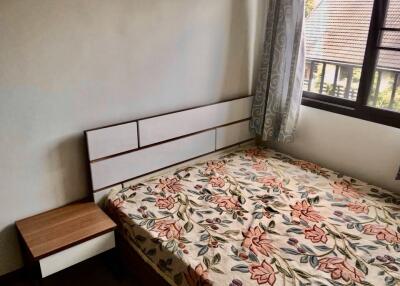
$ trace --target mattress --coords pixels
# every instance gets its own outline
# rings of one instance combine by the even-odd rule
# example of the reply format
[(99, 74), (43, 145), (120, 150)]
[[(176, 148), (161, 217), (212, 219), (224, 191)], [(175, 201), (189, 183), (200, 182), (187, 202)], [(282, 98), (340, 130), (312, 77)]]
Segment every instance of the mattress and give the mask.
[(374, 186), (306, 161), (298, 160), (276, 151), (249, 146), (222, 154), (217, 157), (134, 184), (110, 194), (107, 201), (108, 210), (116, 216), (126, 238), (135, 250), (158, 272), (170, 283), (176, 285), (228, 285), (232, 286), (251, 285), (400, 285), (400, 227), (399, 196)]

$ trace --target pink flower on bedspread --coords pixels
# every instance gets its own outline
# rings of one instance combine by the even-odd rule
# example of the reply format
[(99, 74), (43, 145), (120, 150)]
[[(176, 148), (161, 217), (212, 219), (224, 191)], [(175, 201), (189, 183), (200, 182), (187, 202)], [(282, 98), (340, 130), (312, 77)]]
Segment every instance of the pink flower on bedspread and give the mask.
[(254, 163), (252, 167), (257, 171), (266, 171), (268, 169), (266, 164), (264, 162), (260, 161), (259, 161), (255, 163)]
[(212, 285), (210, 281), (208, 279), (208, 273), (206, 268), (205, 270), (203, 266), (201, 263), (196, 266), (194, 270), (189, 266), (188, 265), (187, 270), (184, 274), (185, 278), (187, 282), (190, 286), (208, 286)]
[(364, 234), (372, 235), (376, 235), (377, 240), (384, 240), (390, 243), (400, 243), (400, 234), (397, 232), (392, 230), (385, 226), (383, 226), (376, 224), (368, 224), (364, 226)]
[(320, 170), (322, 168), (319, 165), (309, 162), (301, 160), (298, 160), (293, 162), (294, 165), (298, 166), (304, 170), (307, 170), (312, 172), (316, 172)]
[(267, 233), (262, 231), (257, 225), (256, 227), (252, 228), (253, 227), (249, 227), (248, 231), (243, 233), (244, 239), (242, 243), (242, 247), (248, 248), (252, 251), (257, 254), (258, 252), (264, 254), (262, 255), (268, 256), (273, 252), (274, 248), (271, 243), (271, 240), (267, 239)]
[(352, 266), (345, 260), (343, 258), (335, 257), (327, 258), (320, 259), (320, 263), (318, 269), (322, 271), (327, 273), (331, 273), (331, 279), (337, 280), (341, 278), (347, 282), (351, 281), (360, 283), (363, 276), (362, 272), (361, 272)]
[(156, 188), (158, 188), (165, 192), (167, 191), (172, 193), (174, 194), (183, 191), (182, 185), (177, 178), (164, 178), (166, 179), (161, 179), (159, 180), (159, 184), (156, 185)]
[(323, 229), (320, 228), (316, 225), (314, 225), (314, 226), (310, 228), (306, 228), (304, 231), (305, 237), (306, 239), (310, 239), (313, 243), (317, 243), (321, 242), (326, 243), (327, 241), (327, 236)]
[(124, 204), (124, 200), (118, 197), (114, 199), (109, 201), (108, 202), (106, 206), (108, 212), (111, 217), (116, 218), (120, 217), (121, 216), (125, 216), (124, 212), (119, 210), (122, 209)]
[(265, 186), (271, 187), (274, 188), (282, 188), (284, 187), (282, 183), (278, 178), (271, 176), (265, 176), (267, 177), (258, 178), (257, 181)]
[(210, 202), (215, 203), (221, 208), (225, 208), (227, 210), (236, 210), (240, 209), (240, 204), (236, 197), (224, 196), (214, 195), (210, 200)]
[(336, 181), (332, 184), (331, 182), (330, 185), (331, 185), (333, 189), (333, 193), (341, 195), (347, 198), (358, 198), (360, 197), (360, 193), (348, 182), (344, 181)]
[(211, 183), (212, 187), (217, 188), (215, 187), (222, 188), (225, 184), (225, 180), (221, 177), (212, 176), (210, 180), (210, 185)]
[(264, 260), (263, 260), (261, 264), (254, 264), (249, 267), (249, 270), (251, 274), (251, 279), (256, 280), (259, 285), (266, 284), (271, 286), (275, 284), (276, 278), (274, 270), (271, 265)]
[(179, 226), (175, 220), (161, 220), (156, 222), (153, 228), (157, 233), (158, 231), (158, 237), (166, 237), (167, 239), (176, 238), (174, 239), (179, 239), (182, 233), (182, 228), (180, 225)]
[(355, 213), (363, 213), (367, 214), (369, 213), (369, 209), (368, 205), (356, 202), (354, 203), (348, 203), (347, 206), (349, 210)]
[(289, 205), (292, 209), (291, 216), (296, 219), (302, 219), (306, 221), (308, 221), (319, 222), (324, 220), (324, 217), (323, 217), (305, 200), (301, 201), (297, 201), (294, 205)]
[(112, 201), (113, 206), (116, 208), (121, 208), (124, 202), (122, 199), (118, 198), (116, 198), (116, 199)]
[(174, 198), (170, 195), (171, 196), (165, 197), (158, 196), (156, 199), (156, 206), (160, 209), (167, 209), (169, 210), (173, 208), (175, 203), (175, 202)]
[(214, 172), (220, 174), (224, 174), (226, 173), (225, 164), (223, 161), (208, 161), (206, 164), (206, 173), (210, 173)]
[(262, 149), (256, 148), (251, 148), (246, 150), (245, 151), (245, 156), (252, 157), (258, 157), (265, 158), (267, 154)]

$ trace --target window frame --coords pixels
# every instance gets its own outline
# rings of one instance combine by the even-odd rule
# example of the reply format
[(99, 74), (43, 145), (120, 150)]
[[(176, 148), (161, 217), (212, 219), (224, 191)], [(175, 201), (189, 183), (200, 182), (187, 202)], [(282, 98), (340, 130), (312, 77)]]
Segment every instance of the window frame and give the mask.
[(384, 24), (388, 6), (389, 0), (374, 0), (370, 24), (364, 57), (361, 73), (359, 86), (356, 101), (352, 101), (347, 99), (327, 96), (317, 93), (307, 91), (303, 91), (302, 104), (303, 105), (336, 113), (361, 119), (393, 127), (400, 128), (400, 112), (368, 106), (367, 102), (373, 82), (374, 73), (380, 49), (386, 49), (395, 50), (400, 52), (400, 49), (394, 48), (381, 47), (380, 44), (381, 31), (393, 31), (400, 32), (400, 28), (396, 28), (384, 27)]

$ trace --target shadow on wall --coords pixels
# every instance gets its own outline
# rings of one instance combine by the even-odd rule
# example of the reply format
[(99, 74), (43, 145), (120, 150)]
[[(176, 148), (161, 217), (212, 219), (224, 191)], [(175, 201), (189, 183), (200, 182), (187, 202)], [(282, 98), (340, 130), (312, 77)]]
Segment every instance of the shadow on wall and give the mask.
[(51, 150), (50, 158), (50, 164), (59, 172), (61, 177), (59, 181), (59, 185), (55, 186), (55, 193), (57, 193), (57, 201), (62, 202), (70, 202), (81, 199), (88, 196), (92, 196), (89, 175), (88, 155), (87, 155), (85, 138), (82, 130), (82, 134), (69, 137), (63, 140), (55, 146), (55, 149)]
[[(240, 89), (239, 85), (248, 87), (248, 93), (251, 89), (251, 83), (249, 74), (252, 67), (252, 64), (248, 61), (250, 60), (248, 56), (250, 47), (248, 42), (249, 36), (249, 31), (248, 27), (249, 23), (249, 14), (248, 16), (249, 5), (247, 1), (231, 1), (231, 11), (230, 16), (229, 31), (227, 35), (226, 47), (227, 51), (224, 61), (225, 65), (224, 70), (224, 80), (221, 89), (227, 91)], [(242, 79), (239, 81), (234, 79)], [(242, 85), (244, 81), (246, 85)]]
[(15, 269), (15, 265), (22, 265), (22, 260), (21, 253), (19, 250), (19, 246), (17, 238), (17, 232), (14, 224), (12, 224), (7, 226), (0, 230), (0, 247), (2, 250), (0, 258), (0, 274), (5, 273), (10, 271), (10, 269)]
[(241, 78), (248, 88), (246, 92), (249, 95), (254, 93), (257, 80), (257, 72), (260, 64), (259, 61), (262, 55), (262, 40), (264, 36), (265, 11), (266, 7), (265, 1), (253, 0), (249, 1), (231, 1), (231, 17), (227, 48), (228, 52), (226, 56), (225, 76), (222, 90), (236, 90), (240, 89), (240, 81), (232, 82), (232, 79)]

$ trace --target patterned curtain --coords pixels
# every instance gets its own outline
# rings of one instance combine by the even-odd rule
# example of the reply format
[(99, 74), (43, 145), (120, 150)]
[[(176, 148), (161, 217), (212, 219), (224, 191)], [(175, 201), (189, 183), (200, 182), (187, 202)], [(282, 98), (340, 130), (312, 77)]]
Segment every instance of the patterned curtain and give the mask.
[(250, 123), (250, 129), (264, 141), (274, 141), (286, 143), (293, 141), (295, 129), (297, 122), (301, 101), (305, 59), (304, 54), (303, 24), (304, 16), (304, 0), (268, 0), (266, 29), (264, 43), (264, 50), (252, 110), (252, 119)]

